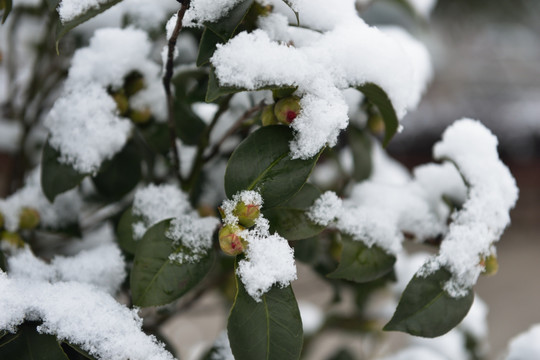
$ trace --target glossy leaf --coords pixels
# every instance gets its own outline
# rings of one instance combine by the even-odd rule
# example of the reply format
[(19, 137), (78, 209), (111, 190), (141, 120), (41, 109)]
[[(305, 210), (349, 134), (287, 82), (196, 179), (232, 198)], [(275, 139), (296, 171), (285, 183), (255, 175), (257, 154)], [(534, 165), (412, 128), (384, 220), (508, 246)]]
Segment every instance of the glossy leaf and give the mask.
[(262, 209), (264, 216), (270, 221), (270, 232), (276, 232), (288, 240), (299, 240), (304, 239), (318, 235), (325, 227), (316, 224), (311, 221), (306, 214), (307, 211), (322, 193), (314, 186), (310, 184), (305, 184), (300, 191), (287, 201), (280, 205), (267, 210)]
[(12, 7), (12, 0), (0, 0), (0, 10), (1, 10), (0, 14), (2, 14), (2, 24), (5, 22), (8, 16), (11, 11)]
[(58, 49), (58, 44), (61, 38), (71, 30), (77, 26), (87, 21), (101, 13), (107, 10), (123, 0), (104, 0), (106, 1), (101, 1), (97, 7), (93, 7), (85, 12), (81, 14), (72, 20), (62, 23), (61, 20), (58, 20), (56, 34), (56, 39), (57, 47)]
[(293, 137), (292, 129), (286, 126), (277, 125), (262, 127), (247, 137), (234, 151), (229, 160), (225, 175), (225, 190), (229, 199), (238, 192), (244, 190), (257, 190), (264, 199), (264, 208), (269, 209), (286, 201), (296, 194), (304, 185), (317, 162), (318, 156), (305, 160), (298, 159), (292, 160), (289, 154), (289, 143)]
[(213, 31), (210, 28), (206, 27), (202, 35), (199, 46), (198, 54), (196, 62), (196, 66), (201, 66), (209, 62), (210, 59), (213, 55), (217, 47), (217, 43), (218, 44), (226, 42), (218, 35)]
[(377, 106), (383, 118), (385, 126), (385, 132), (384, 145), (386, 146), (398, 130), (399, 122), (394, 108), (388, 96), (384, 90), (377, 85), (371, 83), (367, 83), (356, 88), (363, 93), (370, 102)]
[(350, 147), (353, 157), (353, 171), (352, 175), (355, 181), (360, 182), (367, 179), (371, 175), (373, 166), (372, 161), (372, 141), (367, 133), (352, 126), (350, 126), (347, 132)]
[(175, 123), (177, 135), (185, 145), (197, 145), (201, 135), (204, 131), (206, 127), (205, 122), (196, 114), (192, 110), (189, 104), (183, 103), (179, 101), (175, 101)]
[(397, 308), (391, 320), (383, 329), (387, 331), (400, 331), (408, 333), (412, 335), (431, 338), (443, 335), (458, 325), (467, 314), (474, 300), (474, 293), (470, 289), (465, 296), (457, 298), (451, 296), (443, 289), (444, 285), (451, 277), (450, 272), (442, 268), (425, 277), (414, 276), (407, 286), (403, 293)]
[(177, 72), (172, 80), (172, 84), (174, 85), (175, 100), (183, 103), (190, 104), (197, 102), (203, 102), (205, 99), (208, 83), (208, 69), (189, 69), (191, 70), (179, 71)]
[(140, 217), (133, 214), (132, 207), (129, 207), (123, 214), (118, 224), (117, 231), (117, 236), (118, 242), (122, 250), (123, 250), (130, 254), (135, 254), (137, 245), (138, 242), (134, 239), (133, 228), (133, 224), (142, 219)]
[(209, 23), (205, 23), (206, 27), (212, 30), (216, 35), (220, 37), (225, 41), (231, 38), (242, 21), (246, 15), (254, 0), (241, 0), (238, 4), (233, 7), (226, 15), (217, 21)]
[(296, 299), (290, 285), (284, 288), (274, 287), (262, 297), (260, 302), (256, 302), (246, 291), (242, 283), (237, 278), (237, 294), (228, 321), (228, 334), (231, 348), (236, 360), (271, 360), (275, 359), (284, 360), (294, 360), (299, 359), (303, 342), (303, 334), (302, 323)]
[(41, 182), (42, 189), (45, 195), (50, 202), (53, 202), (56, 196), (73, 188), (79, 185), (87, 174), (82, 174), (78, 172), (71, 166), (59, 162), (60, 153), (56, 150), (47, 142), (44, 147), (42, 159)]
[(165, 220), (149, 228), (142, 239), (138, 241), (130, 282), (133, 301), (134, 305), (143, 307), (164, 305), (177, 299), (187, 292), (200, 282), (210, 270), (214, 259), (213, 252), (196, 263), (185, 263), (181, 265), (176, 262), (170, 262), (169, 254), (184, 251), (182, 247), (173, 248), (171, 240), (165, 236), (171, 220)]
[(35, 360), (69, 360), (62, 350), (55, 337), (51, 335), (40, 334), (36, 331), (35, 326), (28, 324), (19, 325), (18, 331), (19, 335), (11, 341), (3, 346), (0, 347), (0, 359)]
[(327, 276), (331, 278), (343, 279), (362, 283), (375, 280), (385, 275), (391, 271), (396, 260), (395, 256), (389, 254), (377, 245), (369, 247), (360, 241), (356, 241), (347, 236), (342, 236), (343, 244), (340, 261), (337, 269)]
[(99, 173), (92, 179), (95, 186), (100, 194), (110, 199), (116, 200), (120, 199), (134, 189), (141, 179), (142, 175), (141, 168), (141, 157), (135, 144), (129, 141), (125, 147), (110, 160), (103, 163)]

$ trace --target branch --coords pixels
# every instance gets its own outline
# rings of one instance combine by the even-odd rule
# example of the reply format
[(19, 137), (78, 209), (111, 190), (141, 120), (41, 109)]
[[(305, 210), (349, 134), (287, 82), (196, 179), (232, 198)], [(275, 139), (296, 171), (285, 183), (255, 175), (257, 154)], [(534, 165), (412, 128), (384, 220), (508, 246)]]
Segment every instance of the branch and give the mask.
[(168, 49), (166, 69), (163, 79), (163, 83), (167, 97), (168, 117), (168, 122), (170, 145), (173, 157), (173, 163), (177, 176), (182, 183), (183, 181), (180, 170), (180, 160), (178, 148), (176, 142), (177, 135), (174, 120), (175, 116), (174, 115), (173, 96), (171, 90), (171, 82), (173, 74), (173, 69), (174, 53), (176, 46), (177, 39), (182, 28), (182, 22), (186, 11), (190, 5), (190, 0), (183, 0), (181, 3), (181, 7), (177, 14), (177, 19), (175, 27), (172, 34), (168, 40)]

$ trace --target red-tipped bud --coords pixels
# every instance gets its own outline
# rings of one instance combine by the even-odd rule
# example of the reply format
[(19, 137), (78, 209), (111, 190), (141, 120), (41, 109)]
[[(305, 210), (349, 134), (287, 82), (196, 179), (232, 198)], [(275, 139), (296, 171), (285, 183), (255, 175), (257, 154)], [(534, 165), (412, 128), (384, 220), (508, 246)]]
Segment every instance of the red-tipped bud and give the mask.
[(274, 113), (279, 122), (284, 124), (289, 125), (294, 121), (299, 114), (301, 110), (300, 102), (300, 98), (295, 96), (289, 96), (278, 101), (275, 105), (274, 109)]
[(278, 120), (274, 113), (274, 105), (269, 105), (264, 108), (264, 109), (261, 116), (261, 121), (263, 126), (273, 125), (278, 124)]
[(221, 249), (227, 254), (233, 256), (239, 255), (244, 252), (247, 246), (247, 242), (243, 238), (239, 236), (239, 233), (245, 229), (241, 226), (235, 225), (226, 225), (220, 229), (219, 234), (219, 241)]
[(238, 219), (240, 224), (245, 227), (248, 228), (254, 225), (256, 220), (260, 215), (260, 206), (253, 204), (245, 204), (244, 202), (240, 201), (234, 209), (233, 213)]
[(18, 248), (21, 248), (25, 246), (25, 244), (23, 240), (19, 234), (14, 232), (4, 231), (3, 231), (0, 236), (0, 241), (5, 241), (14, 246)]
[(22, 229), (30, 230), (35, 228), (39, 225), (40, 221), (40, 215), (38, 211), (32, 208), (27, 207), (22, 209), (19, 215), (19, 228)]

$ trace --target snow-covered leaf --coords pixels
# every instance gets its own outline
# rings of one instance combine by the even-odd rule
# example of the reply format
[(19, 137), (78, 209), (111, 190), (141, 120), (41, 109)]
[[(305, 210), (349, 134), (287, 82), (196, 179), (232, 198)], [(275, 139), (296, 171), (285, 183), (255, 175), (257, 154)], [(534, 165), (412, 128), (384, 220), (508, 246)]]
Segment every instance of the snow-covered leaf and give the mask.
[(412, 335), (432, 338), (440, 336), (448, 332), (460, 323), (467, 314), (472, 305), (474, 298), (474, 294), (471, 289), (464, 297), (453, 297), (444, 290), (444, 285), (451, 278), (451, 273), (445, 269), (442, 268), (424, 277), (417, 275), (410, 281), (403, 293), (397, 308), (392, 318), (389, 323), (385, 325), (384, 330), (389, 331), (400, 331), (408, 333)]
[(9, 342), (0, 347), (0, 359), (32, 360), (37, 359), (42, 360), (69, 360), (69, 359), (62, 350), (55, 337), (51, 335), (41, 334), (38, 333), (34, 325), (26, 323), (18, 327), (18, 336), (14, 338)]
[(196, 66), (201, 66), (207, 64), (212, 56), (217, 47), (217, 44), (224, 43), (223, 39), (213, 31), (210, 28), (206, 27), (202, 35), (199, 46), (198, 54), (196, 62)]
[(207, 28), (209, 28), (217, 35), (226, 41), (231, 38), (234, 33), (246, 15), (254, 0), (241, 0), (238, 4), (231, 9), (226, 16), (222, 18), (215, 22), (209, 22), (205, 24)]

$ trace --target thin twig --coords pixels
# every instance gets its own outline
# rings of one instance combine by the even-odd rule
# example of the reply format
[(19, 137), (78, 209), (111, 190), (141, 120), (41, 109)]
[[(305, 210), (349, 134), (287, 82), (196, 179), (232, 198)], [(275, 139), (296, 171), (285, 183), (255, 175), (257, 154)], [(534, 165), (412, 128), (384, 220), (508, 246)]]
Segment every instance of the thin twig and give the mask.
[(204, 159), (204, 162), (207, 162), (217, 154), (218, 154), (221, 147), (225, 140), (235, 133), (243, 124), (246, 120), (250, 118), (253, 114), (261, 110), (265, 105), (264, 100), (259, 103), (251, 108), (245, 111), (243, 115), (237, 120), (212, 148), (209, 153)]
[(173, 103), (174, 101), (171, 89), (171, 82), (173, 75), (173, 71), (174, 51), (175, 53), (177, 39), (182, 28), (182, 22), (186, 11), (190, 5), (190, 0), (183, 0), (181, 3), (181, 7), (178, 12), (176, 24), (172, 34), (168, 40), (168, 51), (166, 69), (163, 79), (163, 83), (167, 97), (168, 115), (168, 122), (170, 145), (172, 151), (173, 163), (177, 176), (182, 184), (183, 180), (180, 170), (180, 160), (179, 153), (176, 141), (177, 135), (176, 133), (174, 109)]

